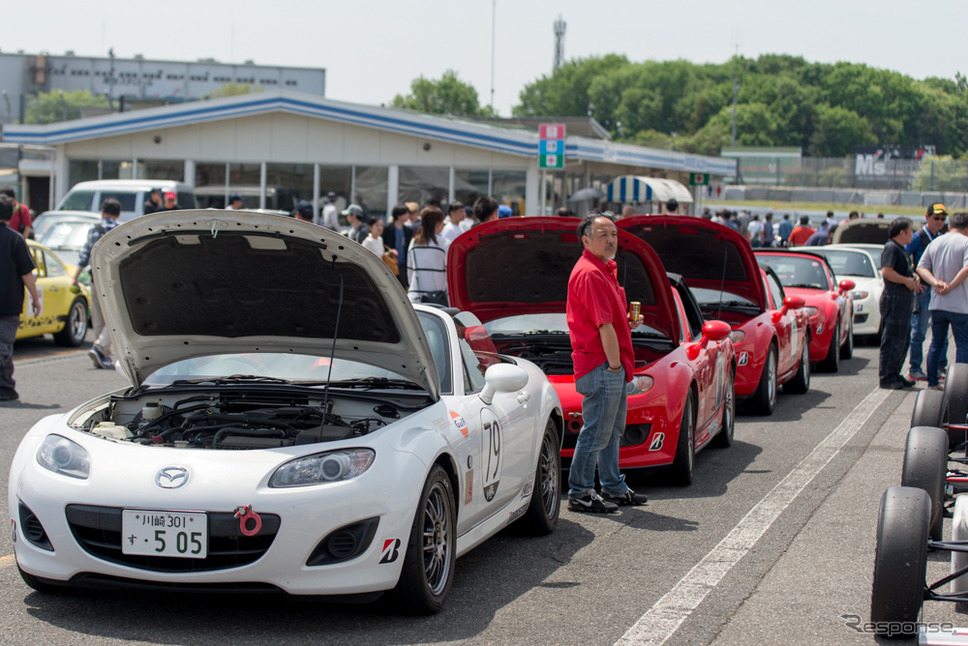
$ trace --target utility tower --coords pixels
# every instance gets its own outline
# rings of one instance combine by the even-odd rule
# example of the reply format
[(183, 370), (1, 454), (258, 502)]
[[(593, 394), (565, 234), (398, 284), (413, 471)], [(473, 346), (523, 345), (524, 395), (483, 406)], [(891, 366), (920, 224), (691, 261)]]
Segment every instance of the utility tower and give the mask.
[(564, 58), (564, 37), (566, 29), (566, 23), (562, 19), (560, 15), (558, 20), (554, 22), (555, 44), (553, 70), (553, 72), (559, 68), (563, 62)]

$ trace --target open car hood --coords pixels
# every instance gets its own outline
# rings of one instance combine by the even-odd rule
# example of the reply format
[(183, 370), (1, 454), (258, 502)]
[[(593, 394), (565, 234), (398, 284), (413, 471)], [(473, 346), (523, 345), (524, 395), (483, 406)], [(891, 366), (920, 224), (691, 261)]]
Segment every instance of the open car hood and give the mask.
[(389, 369), (420, 384), (435, 399), (439, 398), (438, 374), (416, 314), (397, 280), (376, 255), (341, 235), (319, 226), (280, 216), (239, 211), (181, 210), (133, 218), (105, 234), (92, 251), (92, 276), (122, 371), (137, 385), (158, 368), (180, 360), (221, 353), (277, 352), (329, 357), (336, 337), (334, 356)]
[(682, 275), (690, 287), (729, 292), (740, 296), (766, 310), (767, 300), (757, 261), (747, 240), (731, 228), (700, 218), (680, 216), (635, 216), (620, 219), (616, 226), (647, 242), (659, 256), (667, 270)]
[[(449, 248), (447, 264), (448, 291), (451, 305), (472, 312), (483, 322), (515, 315), (566, 311), (567, 289), (569, 276), (582, 251), (576, 230), (579, 221), (573, 218), (551, 217), (504, 218), (476, 226), (453, 241)], [(663, 265), (653, 250), (639, 239), (619, 229), (618, 278), (629, 301), (641, 301), (645, 324), (663, 333), (675, 342), (679, 343), (674, 305)]]

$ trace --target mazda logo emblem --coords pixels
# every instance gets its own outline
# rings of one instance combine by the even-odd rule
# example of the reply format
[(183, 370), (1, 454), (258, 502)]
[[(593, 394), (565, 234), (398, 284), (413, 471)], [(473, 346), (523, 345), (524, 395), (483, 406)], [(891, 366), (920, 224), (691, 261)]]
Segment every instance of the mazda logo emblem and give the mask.
[(187, 469), (183, 467), (176, 467), (167, 467), (159, 471), (156, 476), (155, 481), (158, 486), (165, 489), (174, 489), (183, 486), (188, 480), (189, 475)]

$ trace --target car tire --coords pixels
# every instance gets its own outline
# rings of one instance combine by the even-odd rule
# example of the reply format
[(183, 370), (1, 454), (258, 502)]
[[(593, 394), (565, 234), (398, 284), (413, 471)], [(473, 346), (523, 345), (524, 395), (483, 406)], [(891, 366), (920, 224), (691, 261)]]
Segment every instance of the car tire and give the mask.
[(550, 534), (555, 528), (559, 517), (561, 497), (560, 492), (561, 483), (560, 479), (561, 471), (560, 444), (557, 426), (550, 418), (546, 425), (534, 477), (532, 496), (527, 511), (517, 524), (528, 534), (537, 536)]
[[(965, 425), (968, 414), (968, 364), (955, 363), (949, 365), (944, 386), (945, 407), (947, 411), (947, 417), (949, 424)], [(949, 429), (949, 445), (953, 448), (965, 443), (967, 438), (965, 431)]]
[(882, 496), (878, 521), (871, 603), (871, 621), (880, 626), (880, 634), (889, 637), (913, 637), (917, 632), (916, 622), (923, 601), (927, 558), (927, 540), (931, 508), (929, 496), (923, 489), (904, 487), (889, 487)]
[(72, 303), (67, 315), (63, 329), (53, 335), (55, 343), (61, 346), (72, 347), (76, 347), (82, 344), (85, 339), (88, 327), (88, 308), (86, 299), (82, 296), (78, 296)]
[(400, 578), (391, 595), (401, 608), (412, 614), (430, 615), (438, 612), (443, 606), (454, 578), (456, 545), (456, 511), (452, 484), (445, 470), (438, 464), (433, 467), (424, 485), (413, 521)]
[(693, 408), (693, 397), (691, 389), (685, 402), (681, 419), (674, 460), (671, 468), (672, 474), (672, 482), (677, 485), (684, 486), (690, 485), (693, 481), (695, 461), (695, 414)]
[(915, 487), (923, 489), (928, 493), (931, 501), (931, 518), (929, 534), (932, 540), (941, 540), (943, 528), (943, 512), (947, 471), (948, 453), (948, 435), (942, 428), (926, 426), (917, 426), (910, 429), (907, 438), (903, 462), (901, 483), (902, 487)]
[(848, 323), (849, 330), (844, 345), (840, 347), (840, 359), (844, 360), (848, 360), (853, 357), (854, 343), (853, 327), (852, 322)]
[(809, 354), (809, 335), (805, 336), (800, 365), (794, 378), (786, 383), (783, 388), (785, 393), (800, 394), (804, 394), (809, 391), (811, 374), (811, 364)]
[(735, 375), (734, 371), (730, 370), (729, 375), (724, 394), (723, 411), (721, 428), (712, 441), (712, 446), (720, 448), (728, 448), (733, 443), (735, 432), (735, 413), (736, 409), (735, 390)]
[(771, 415), (775, 407), (777, 396), (777, 353), (776, 346), (771, 343), (763, 368), (758, 386), (751, 399), (751, 406), (754, 412), (763, 415)]
[(922, 390), (918, 392), (912, 413), (911, 427), (920, 426), (927, 426), (945, 428), (946, 426), (944, 400), (944, 393), (936, 390)]
[(839, 339), (839, 323), (835, 328), (831, 339), (827, 354), (818, 364), (818, 368), (823, 371), (828, 372), (835, 373), (839, 371), (839, 360), (840, 356)]

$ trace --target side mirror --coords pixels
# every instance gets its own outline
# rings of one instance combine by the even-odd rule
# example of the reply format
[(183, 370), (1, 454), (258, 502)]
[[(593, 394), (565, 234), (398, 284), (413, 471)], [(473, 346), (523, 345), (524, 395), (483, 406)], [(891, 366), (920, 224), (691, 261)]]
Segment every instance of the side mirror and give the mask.
[(519, 366), (501, 363), (490, 366), (485, 373), (485, 385), (479, 395), (480, 399), (489, 406), (492, 402), (494, 395), (498, 392), (511, 392), (523, 388), (528, 382), (528, 373)]
[(698, 342), (687, 347), (686, 350), (687, 357), (691, 360), (698, 358), (700, 352), (709, 341), (720, 342), (729, 336), (732, 330), (729, 324), (723, 321), (715, 320), (706, 322), (702, 328), (702, 336)]
[(839, 293), (843, 294), (850, 291), (854, 289), (856, 285), (854, 281), (847, 279), (845, 279), (839, 282)]
[(802, 297), (790, 295), (792, 296), (786, 296), (783, 301), (783, 306), (780, 312), (774, 312), (772, 319), (774, 323), (778, 323), (785, 314), (790, 310), (800, 309), (805, 306), (805, 299)]

